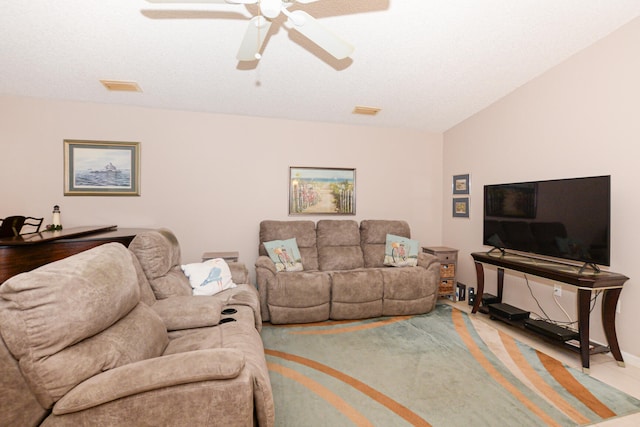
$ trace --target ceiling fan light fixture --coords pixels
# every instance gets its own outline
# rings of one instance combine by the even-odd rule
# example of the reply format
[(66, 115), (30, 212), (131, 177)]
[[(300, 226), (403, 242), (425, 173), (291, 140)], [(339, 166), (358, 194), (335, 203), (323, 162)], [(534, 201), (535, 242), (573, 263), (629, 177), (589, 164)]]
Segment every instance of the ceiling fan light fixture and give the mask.
[(138, 83), (131, 81), (106, 80), (100, 80), (100, 82), (107, 90), (112, 91), (137, 92), (142, 92), (142, 90)]
[(261, 13), (267, 18), (273, 19), (277, 17), (280, 13), (282, 6), (281, 0), (260, 0), (259, 5)]
[(367, 115), (374, 116), (379, 112), (381, 111), (381, 108), (376, 107), (360, 106), (356, 106), (353, 111), (352, 113), (354, 114)]

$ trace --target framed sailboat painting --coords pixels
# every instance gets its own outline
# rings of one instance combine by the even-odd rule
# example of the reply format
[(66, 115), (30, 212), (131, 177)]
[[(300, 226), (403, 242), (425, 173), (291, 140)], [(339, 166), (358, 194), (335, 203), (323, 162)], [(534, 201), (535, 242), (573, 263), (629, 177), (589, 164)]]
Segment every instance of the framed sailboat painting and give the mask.
[(93, 196), (140, 196), (140, 191), (140, 144), (136, 142), (119, 142), (64, 140), (64, 195)]

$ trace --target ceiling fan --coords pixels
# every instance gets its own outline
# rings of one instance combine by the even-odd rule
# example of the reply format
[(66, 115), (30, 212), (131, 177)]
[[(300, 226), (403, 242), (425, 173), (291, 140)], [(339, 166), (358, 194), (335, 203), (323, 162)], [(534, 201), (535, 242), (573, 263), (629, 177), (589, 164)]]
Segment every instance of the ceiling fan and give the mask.
[(353, 51), (354, 47), (329, 30), (308, 13), (301, 10), (288, 11), (289, 7), (297, 3), (304, 4), (315, 2), (320, 0), (145, 0), (151, 3), (199, 3), (245, 5), (258, 4), (260, 14), (251, 18), (236, 57), (240, 61), (251, 61), (260, 59), (260, 53), (273, 19), (277, 18), (281, 13), (287, 17), (291, 28), (296, 30), (337, 59), (343, 59), (349, 56)]

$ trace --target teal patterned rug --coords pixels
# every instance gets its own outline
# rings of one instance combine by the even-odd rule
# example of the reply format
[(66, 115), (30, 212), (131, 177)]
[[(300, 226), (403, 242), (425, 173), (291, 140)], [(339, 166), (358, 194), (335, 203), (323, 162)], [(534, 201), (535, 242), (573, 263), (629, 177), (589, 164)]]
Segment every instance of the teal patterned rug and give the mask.
[(448, 305), (438, 305), (434, 311), (426, 315), (369, 319), (357, 321), (275, 326), (266, 324), (262, 332), (276, 405), (276, 427), (354, 426), (489, 426), (493, 427), (534, 426), (574, 426), (587, 425), (640, 411), (640, 401), (517, 341), (487, 324)]

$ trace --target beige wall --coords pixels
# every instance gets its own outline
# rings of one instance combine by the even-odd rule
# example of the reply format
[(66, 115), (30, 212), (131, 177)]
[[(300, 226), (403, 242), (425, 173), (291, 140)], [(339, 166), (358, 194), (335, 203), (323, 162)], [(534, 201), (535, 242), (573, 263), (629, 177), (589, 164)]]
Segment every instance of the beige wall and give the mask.
[[(0, 138), (2, 161), (0, 176), (1, 217), (13, 214), (44, 216), (49, 223), (53, 204), (61, 205), (63, 225), (67, 227), (98, 224), (116, 224), (122, 227), (169, 227), (175, 231), (181, 243), (185, 262), (197, 262), (204, 251), (239, 250), (241, 259), (252, 271), (257, 252), (259, 222), (264, 219), (405, 219), (410, 223), (414, 237), (424, 244), (441, 244), (442, 135), (407, 130), (348, 126), (104, 105), (0, 96)], [(139, 141), (141, 145), (141, 197), (63, 197), (63, 139)], [(288, 216), (288, 166), (341, 167), (356, 168), (356, 216)]]
[[(483, 184), (606, 174), (612, 174), (612, 270), (631, 277), (622, 294), (622, 307), (617, 323), (622, 351), (640, 365), (640, 339), (635, 326), (640, 323), (640, 287), (636, 286), (640, 273), (636, 252), (640, 212), (638, 150), (640, 131), (640, 55), (640, 19), (628, 25), (442, 135), (406, 130), (289, 121), (0, 96), (1, 216), (22, 213), (45, 216), (48, 221), (53, 204), (61, 204), (64, 226), (114, 223), (124, 227), (171, 227), (180, 238), (186, 263), (197, 261), (202, 252), (213, 250), (240, 250), (242, 260), (251, 268), (257, 254), (258, 224), (261, 219), (318, 218), (322, 217), (287, 217), (287, 175), (289, 166), (355, 167), (357, 171), (357, 216), (344, 218), (403, 218), (410, 222), (415, 237), (423, 244), (446, 244), (460, 249), (459, 280), (475, 286), (475, 275), (470, 253), (481, 249)], [(142, 142), (142, 197), (62, 197), (62, 141), (67, 138)], [(451, 175), (471, 173), (471, 219), (451, 218)], [(521, 276), (509, 274), (505, 301), (537, 311)], [(532, 287), (550, 316), (562, 321), (564, 315), (552, 300), (550, 284), (531, 278)], [(575, 319), (575, 295), (567, 288), (559, 301)], [(603, 339), (596, 308), (592, 325), (596, 339)], [(488, 287), (495, 292), (495, 274), (488, 273)]]
[[(620, 345), (625, 354), (640, 361), (640, 334), (636, 331), (640, 320), (640, 264), (638, 260), (638, 242), (640, 235), (640, 199), (639, 195), (640, 172), (640, 54), (640, 19), (636, 19), (618, 31), (520, 88), (505, 98), (446, 132), (444, 158), (444, 202), (443, 243), (461, 249), (460, 282), (475, 285), (475, 273), (470, 253), (482, 249), (482, 234), (483, 184), (611, 174), (612, 178), (611, 270), (631, 277), (621, 294), (622, 306), (617, 322)], [(469, 220), (452, 218), (450, 183), (452, 174), (471, 173), (472, 189)], [(506, 279), (506, 302), (540, 313), (528, 291), (521, 274), (509, 273)], [(552, 298), (552, 287), (536, 279), (532, 287), (546, 312), (557, 320), (566, 320), (566, 316), (555, 304)], [(559, 301), (575, 320), (575, 293), (565, 290)], [(599, 341), (604, 339), (599, 320), (599, 303), (592, 317), (593, 334)], [(495, 293), (495, 269), (487, 277), (489, 289)]]

